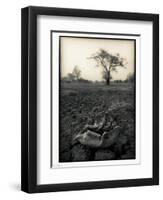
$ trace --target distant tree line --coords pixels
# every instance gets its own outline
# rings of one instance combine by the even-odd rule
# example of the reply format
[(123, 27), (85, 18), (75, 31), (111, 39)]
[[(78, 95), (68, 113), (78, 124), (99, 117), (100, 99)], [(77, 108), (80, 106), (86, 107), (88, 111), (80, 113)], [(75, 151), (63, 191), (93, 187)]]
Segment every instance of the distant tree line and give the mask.
[(72, 73), (68, 73), (67, 76), (62, 78), (62, 81), (69, 82), (76, 82), (87, 83), (91, 83), (92, 81), (85, 79), (81, 77), (81, 71), (77, 65), (76, 65), (73, 70)]
[(129, 73), (126, 79), (126, 82), (134, 82), (135, 78), (135, 73)]
[(126, 76), (128, 77), (124, 80), (114, 80), (115, 83), (134, 83), (135, 78), (135, 74), (134, 73), (130, 73)]
[[(93, 81), (82, 78), (81, 73), (81, 71), (77, 65), (76, 65), (73, 70), (72, 73), (68, 73), (67, 76), (63, 77), (62, 80), (62, 81), (70, 83), (71, 82), (89, 83), (93, 83)], [(113, 81), (111, 82), (118, 83), (134, 83), (135, 78), (135, 74), (134, 73), (130, 73), (126, 76), (128, 77), (124, 80), (112, 80), (112, 77), (110, 73), (109, 78), (109, 85), (111, 80)], [(101, 81), (94, 81), (94, 83), (106, 83), (108, 79), (108, 73), (105, 72), (107, 71), (103, 71), (102, 78), (104, 79)]]

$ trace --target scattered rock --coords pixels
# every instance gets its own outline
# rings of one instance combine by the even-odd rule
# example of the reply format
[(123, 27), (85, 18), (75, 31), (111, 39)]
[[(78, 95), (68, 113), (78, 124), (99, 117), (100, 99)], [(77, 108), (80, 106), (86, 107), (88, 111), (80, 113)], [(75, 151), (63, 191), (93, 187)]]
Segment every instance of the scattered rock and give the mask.
[(111, 151), (107, 150), (98, 150), (97, 152), (96, 150), (95, 156), (95, 160), (110, 160), (115, 159), (115, 153)]
[(90, 150), (86, 148), (82, 145), (80, 144), (78, 144), (74, 146), (71, 151), (71, 155), (72, 161), (88, 161), (90, 158), (91, 154)]
[(128, 140), (127, 137), (128, 136), (125, 136), (121, 134), (121, 136), (120, 134), (117, 140), (116, 144), (122, 145), (126, 144)]
[(134, 159), (135, 157), (135, 153), (131, 151), (127, 151), (127, 153), (123, 155), (121, 155), (121, 159)]

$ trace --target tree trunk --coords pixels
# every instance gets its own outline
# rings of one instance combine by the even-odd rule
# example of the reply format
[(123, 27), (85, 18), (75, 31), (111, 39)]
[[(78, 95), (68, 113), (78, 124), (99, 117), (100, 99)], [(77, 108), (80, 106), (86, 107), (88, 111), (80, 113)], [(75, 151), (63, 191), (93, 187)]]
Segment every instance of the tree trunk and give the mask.
[(106, 84), (109, 85), (110, 85), (110, 70), (107, 75)]

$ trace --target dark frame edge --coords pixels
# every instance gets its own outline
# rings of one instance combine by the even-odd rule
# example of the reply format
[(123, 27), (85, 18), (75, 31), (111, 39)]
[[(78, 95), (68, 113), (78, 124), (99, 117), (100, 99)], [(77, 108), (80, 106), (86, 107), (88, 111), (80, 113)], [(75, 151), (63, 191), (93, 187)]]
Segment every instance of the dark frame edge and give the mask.
[(52, 192), (71, 191), (84, 190), (103, 189), (117, 188), (130, 187), (149, 186), (156, 185), (153, 178), (145, 178), (143, 179), (128, 179), (124, 180), (106, 181), (89, 182), (73, 183), (59, 184), (41, 185), (37, 185), (35, 189), (30, 193), (37, 193)]
[(37, 156), (36, 152), (37, 148), (36, 143), (37, 145), (37, 126), (36, 122), (37, 116), (36, 117), (37, 111), (37, 74), (36, 52), (37, 43), (36, 42), (36, 15), (30, 7), (26, 7), (21, 9), (21, 190), (25, 192), (30, 193), (35, 190), (36, 186), (37, 178)]
[(155, 185), (159, 185), (159, 14), (155, 14), (153, 18), (153, 177), (154, 183)]
[(28, 192), (29, 184), (29, 180), (28, 173), (29, 175), (28, 168), (28, 46), (29, 28), (28, 24), (29, 20), (28, 16), (29, 14), (29, 9), (27, 8), (23, 8), (21, 11), (21, 190), (27, 192)]
[[(94, 18), (109, 19), (107, 18), (114, 19), (135, 20), (146, 21), (152, 21), (154, 17), (154, 15), (158, 15), (157, 14), (151, 13), (130, 12), (116, 11), (103, 10), (89, 9), (69, 8), (53, 7), (35, 6), (31, 5), (27, 7), (24, 8), (30, 8), (31, 10), (39, 15), (49, 15), (64, 16), (69, 17), (67, 16), (74, 17), (83, 17)], [(130, 16), (130, 19), (129, 18)]]

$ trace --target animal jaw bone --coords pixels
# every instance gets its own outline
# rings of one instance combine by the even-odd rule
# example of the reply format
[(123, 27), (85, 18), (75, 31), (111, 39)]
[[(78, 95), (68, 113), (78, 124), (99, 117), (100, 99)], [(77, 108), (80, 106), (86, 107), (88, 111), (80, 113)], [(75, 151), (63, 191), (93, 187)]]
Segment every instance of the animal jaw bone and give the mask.
[(110, 131), (106, 132), (101, 136), (101, 135), (93, 131), (87, 130), (86, 132), (77, 134), (74, 139), (74, 143), (75, 141), (80, 143), (91, 148), (107, 148), (114, 144), (117, 140), (121, 130), (120, 126), (116, 126), (115, 128)]
[(106, 119), (105, 116), (99, 124), (95, 123), (94, 125), (88, 125), (90, 124), (85, 125), (85, 126), (82, 132), (84, 132), (88, 130), (93, 131), (98, 133), (102, 133), (103, 131), (103, 129), (106, 124)]

